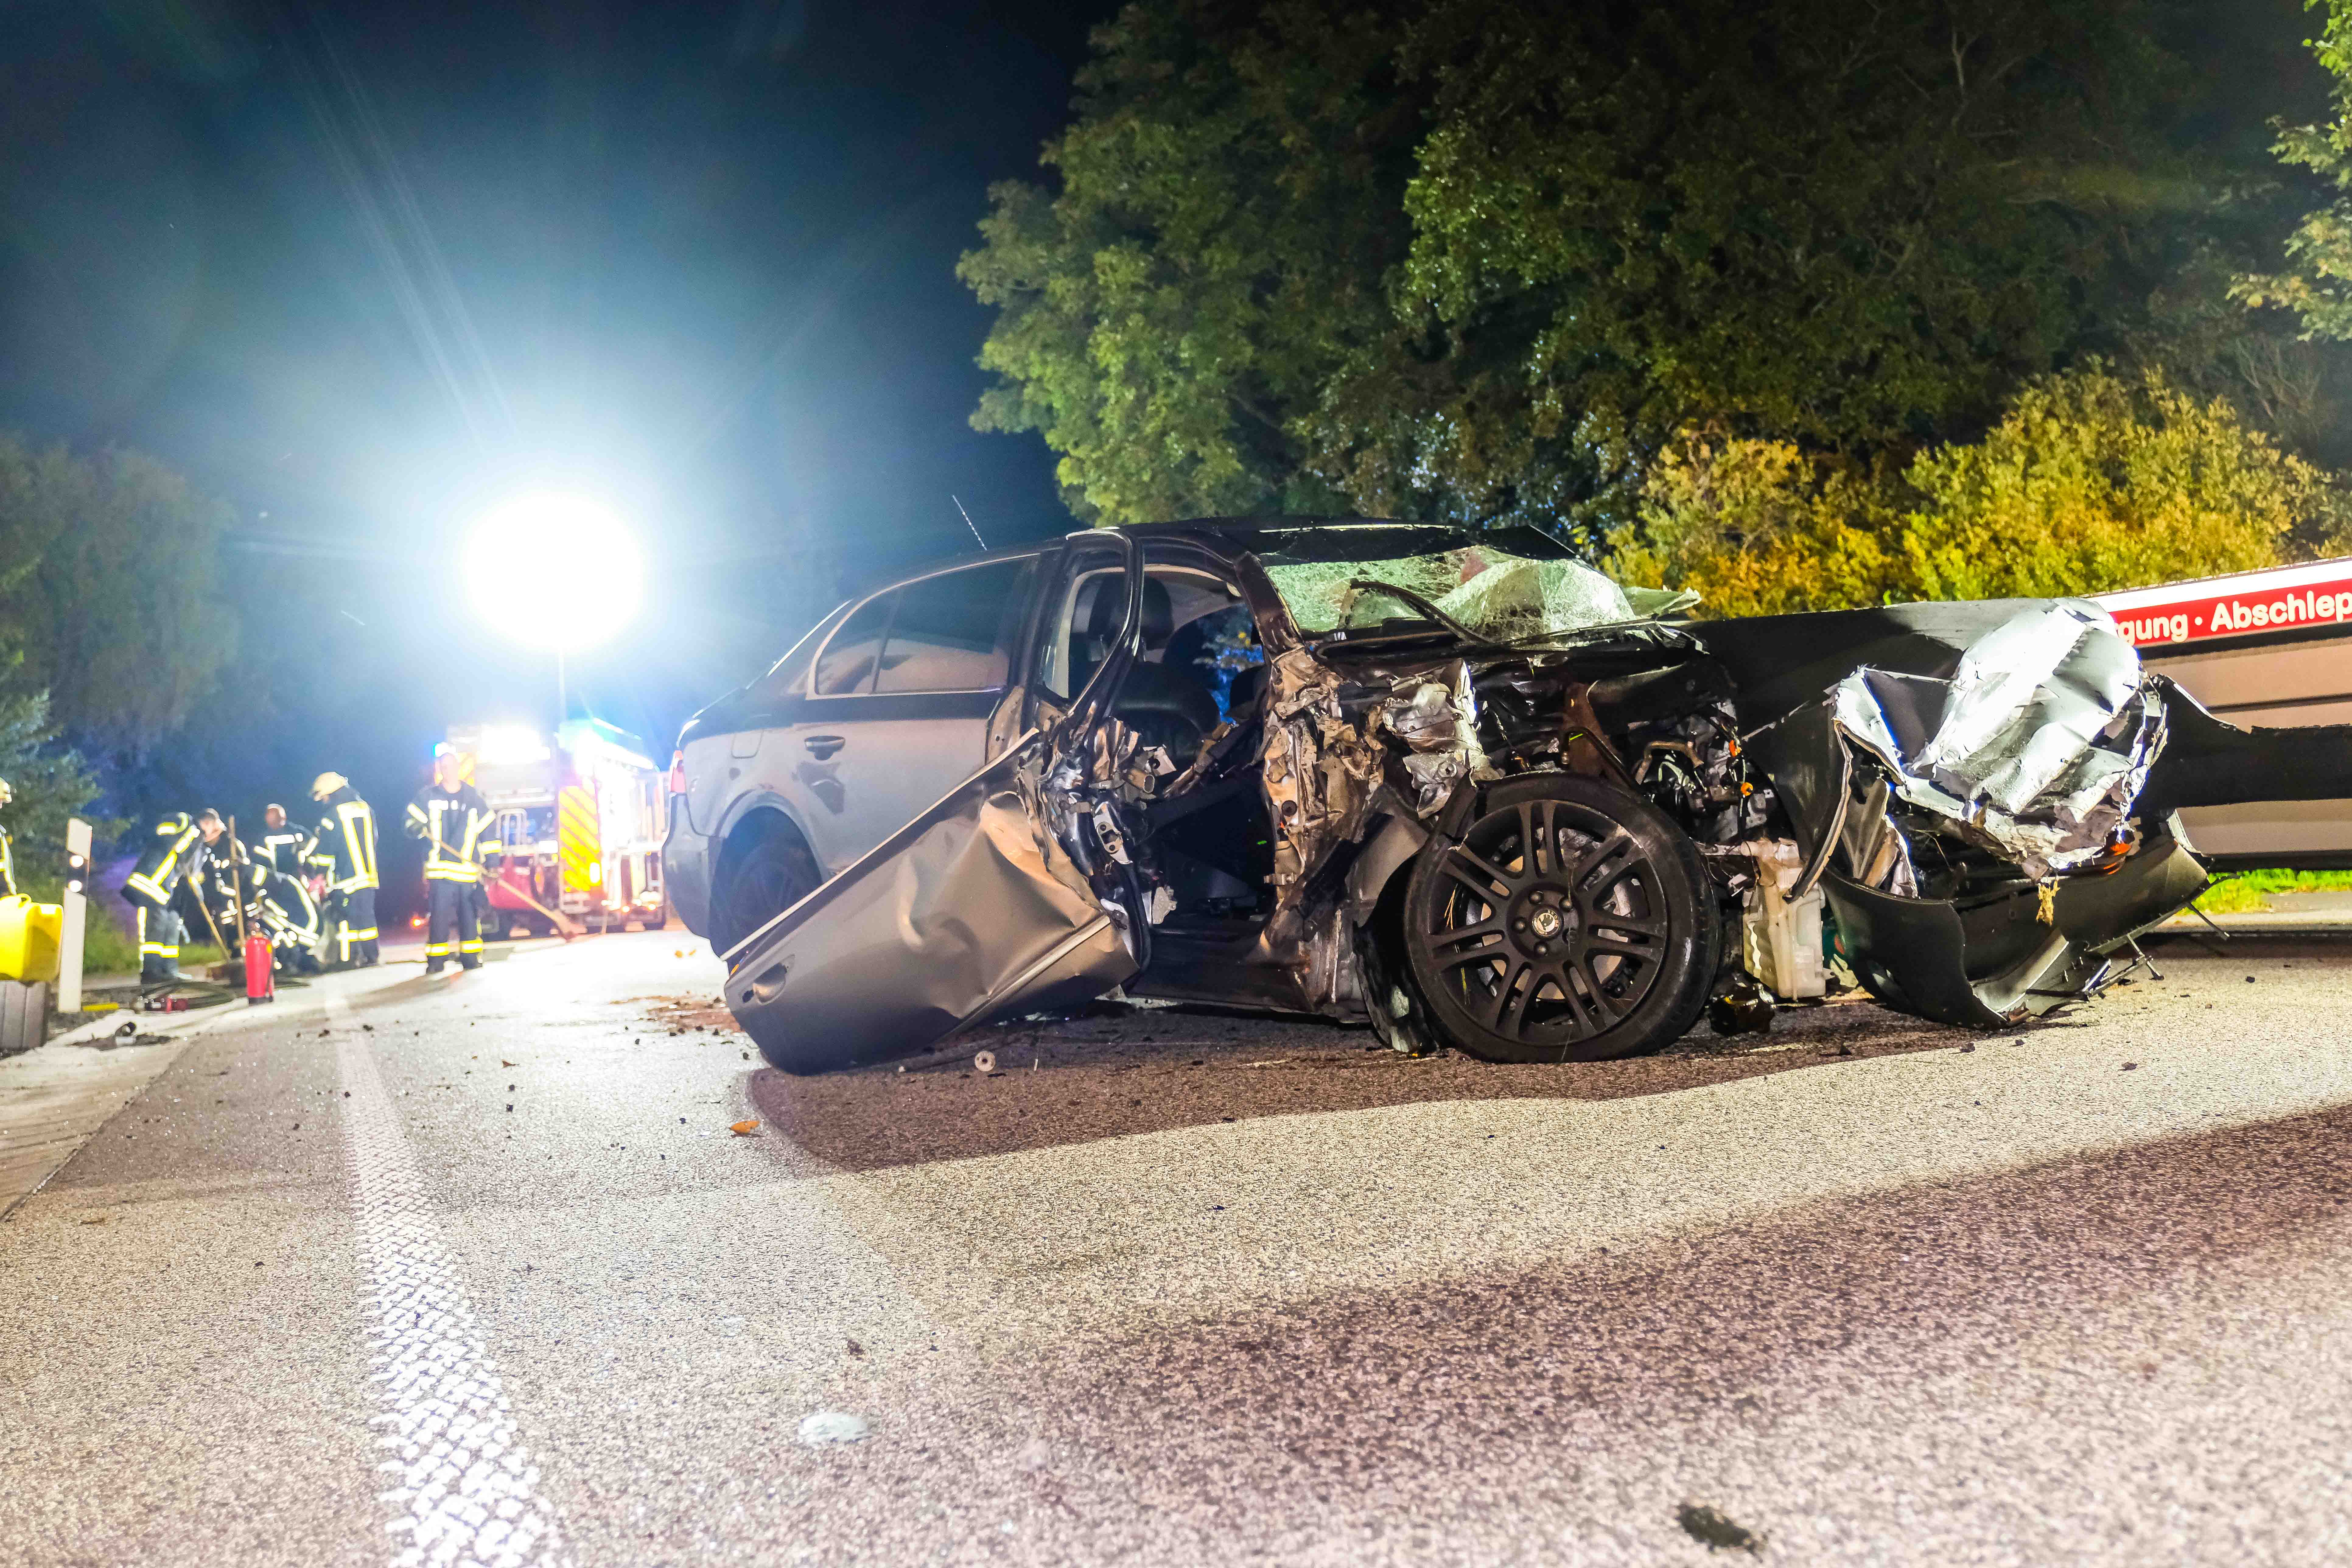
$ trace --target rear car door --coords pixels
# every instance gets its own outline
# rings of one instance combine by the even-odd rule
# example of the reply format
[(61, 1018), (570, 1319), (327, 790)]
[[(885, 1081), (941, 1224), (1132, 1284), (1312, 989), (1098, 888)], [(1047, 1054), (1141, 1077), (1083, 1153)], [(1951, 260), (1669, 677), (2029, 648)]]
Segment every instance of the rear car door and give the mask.
[(821, 868), (828, 877), (844, 869), (966, 777), (985, 759), (991, 717), (1006, 696), (1032, 597), (1039, 557), (1032, 555), (949, 569), (890, 586), (852, 607), (818, 651), (790, 727), (766, 742), (782, 748), (781, 755), (764, 761), (763, 769), (794, 806)]
[[(1140, 969), (1150, 942), (1133, 878), (1088, 835), (1092, 807), (1082, 775), (1140, 641), (1143, 578), (1140, 552), (1130, 537), (1107, 531), (1072, 542), (1074, 557), (1103, 552), (1121, 588), (1121, 616), (1084, 686), (1073, 700), (1032, 708), (1032, 721), (1001, 754), (964, 774), (853, 864), (727, 953), (726, 1003), (774, 1067), (810, 1073), (919, 1051), (955, 1030), (1028, 1007), (1100, 994)], [(935, 643), (909, 644), (908, 664), (934, 657)], [(887, 667), (888, 633), (876, 644)]]

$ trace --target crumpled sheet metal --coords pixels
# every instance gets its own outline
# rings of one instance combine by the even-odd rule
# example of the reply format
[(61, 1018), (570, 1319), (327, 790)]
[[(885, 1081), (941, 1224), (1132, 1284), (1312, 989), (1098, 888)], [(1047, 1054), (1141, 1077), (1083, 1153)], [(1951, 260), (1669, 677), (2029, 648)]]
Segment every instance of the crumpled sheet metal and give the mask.
[(1297, 914), (1307, 879), (1334, 847), (1361, 836), (1382, 770), (1380, 753), (1343, 715), (1336, 692), (1336, 678), (1304, 648), (1294, 647), (1270, 660), (1265, 710), (1267, 716), (1262, 741), (1263, 782), (1274, 827), (1274, 916), (1267, 935), (1275, 942), (1297, 941)]
[(1368, 728), (1376, 735), (1385, 730), (1406, 748), (1400, 763), (1414, 786), (1414, 810), (1424, 818), (1433, 816), (1464, 780), (1495, 776), (1478, 737), (1478, 708), (1472, 670), (1466, 661), (1456, 661), (1440, 680), (1435, 672), (1404, 677), (1396, 682), (1395, 696), (1377, 706)]
[(1019, 1004), (1040, 1005), (1097, 995), (1132, 976), (1137, 967), (1122, 912), (1106, 909), (1068, 854), (1042, 826), (1040, 756), (1034, 746), (999, 761), (793, 910), (733, 964), (726, 983), (726, 1001), (772, 1064), (798, 1073), (825, 1070), (919, 1051), (958, 1028)]
[(2063, 602), (2019, 614), (1969, 646), (1949, 682), (1864, 667), (1832, 689), (1832, 718), (1843, 735), (1885, 763), (1901, 799), (1945, 818), (2038, 878), (2099, 859), (2123, 825), (2164, 742), (2164, 705), (2105, 612), (2084, 603)]

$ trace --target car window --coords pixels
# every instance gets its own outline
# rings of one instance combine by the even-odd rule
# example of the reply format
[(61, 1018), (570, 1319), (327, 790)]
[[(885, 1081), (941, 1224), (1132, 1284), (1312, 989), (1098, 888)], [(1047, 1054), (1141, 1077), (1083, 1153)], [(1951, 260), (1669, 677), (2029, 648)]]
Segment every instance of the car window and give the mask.
[[(1163, 666), (1211, 686), (1215, 683), (1212, 669), (1223, 645), (1211, 646), (1217, 635), (1246, 640), (1247, 616), (1237, 589), (1213, 574), (1194, 567), (1157, 563), (1147, 566), (1139, 662)], [(1116, 567), (1087, 567), (1066, 582), (1042, 635), (1035, 682), (1045, 693), (1065, 700), (1086, 682), (1114, 640), (1123, 605), (1123, 576)]]
[(812, 684), (813, 694), (823, 696), (851, 695), (869, 689), (878, 662), (877, 656), (887, 635), (898, 595), (895, 591), (877, 595), (855, 611), (833, 636), (819, 657)]
[(1030, 595), (1036, 563), (1034, 557), (944, 573), (912, 583), (899, 591), (875, 689), (879, 693), (983, 691), (1000, 689), (1008, 683), (1013, 648)]
[(845, 603), (832, 609), (754, 683), (753, 691), (761, 699), (771, 703), (796, 696), (809, 672), (810, 659), (849, 607)]

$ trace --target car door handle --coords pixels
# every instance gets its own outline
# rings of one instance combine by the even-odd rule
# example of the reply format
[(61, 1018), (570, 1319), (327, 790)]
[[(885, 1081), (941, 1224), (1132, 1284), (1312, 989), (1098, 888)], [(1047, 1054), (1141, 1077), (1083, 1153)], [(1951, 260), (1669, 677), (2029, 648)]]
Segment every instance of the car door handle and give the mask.
[(843, 749), (845, 743), (845, 738), (837, 735), (814, 735), (805, 738), (804, 744), (807, 750), (819, 760), (827, 760)]

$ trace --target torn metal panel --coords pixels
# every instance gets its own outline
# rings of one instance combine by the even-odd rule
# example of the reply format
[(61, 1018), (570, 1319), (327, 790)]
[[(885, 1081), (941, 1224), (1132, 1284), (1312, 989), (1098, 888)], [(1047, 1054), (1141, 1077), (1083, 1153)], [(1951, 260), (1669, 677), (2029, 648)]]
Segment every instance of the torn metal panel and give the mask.
[(1824, 894), (1818, 886), (1798, 890), (1805, 866), (1794, 841), (1784, 839), (1754, 841), (1745, 846), (1757, 869), (1744, 894), (1741, 930), (1742, 967), (1778, 997), (1786, 1000), (1812, 999), (1827, 994), (1827, 973), (1823, 952)]
[(793, 1073), (827, 1070), (920, 1051), (954, 1030), (1011, 1011), (1096, 996), (1138, 971), (1126, 910), (1101, 898), (1064, 846), (1043, 825), (1040, 777), (1045, 762), (1044, 741), (1034, 732), (867, 855), (728, 954), (727, 1003), (771, 1063)]
[(1885, 1005), (1938, 1022), (1979, 1028), (1998, 1027), (2039, 1016), (2098, 991), (2114, 973), (2109, 955), (2188, 903), (2208, 885), (2205, 869), (2177, 837), (2177, 819), (2153, 834), (2138, 851), (2108, 874), (2063, 877), (2048, 891), (2049, 919), (2042, 918), (2042, 888), (2021, 883), (2003, 895), (1968, 901), (1907, 897), (1871, 889), (1832, 870), (1822, 882), (1845, 949), (1866, 989)]
[(2096, 606), (2062, 601), (2021, 613), (1969, 647), (1948, 680), (1865, 667), (1838, 682), (1831, 697), (1837, 729), (1885, 765), (1899, 797), (1948, 821), (1955, 831), (2014, 860), (2035, 879), (2107, 856), (2165, 740), (2164, 704), (2141, 675), (2136, 654)]
[(1479, 738), (1480, 714), (1472, 666), (1457, 658), (1437, 672), (1409, 674), (1394, 679), (1394, 695), (1376, 705), (1367, 727), (1373, 732), (1392, 734), (1406, 749), (1399, 762), (1413, 790), (1413, 805), (1423, 818), (1430, 817), (1464, 781), (1496, 778)]
[(1270, 660), (1261, 752), (1262, 778), (1274, 837), (1274, 920), (1269, 928), (1270, 942), (1295, 944), (1298, 939), (1297, 920), (1308, 879), (1338, 845), (1360, 838), (1381, 773), (1381, 754), (1346, 716), (1338, 699), (1339, 679), (1303, 647), (1293, 647)]

